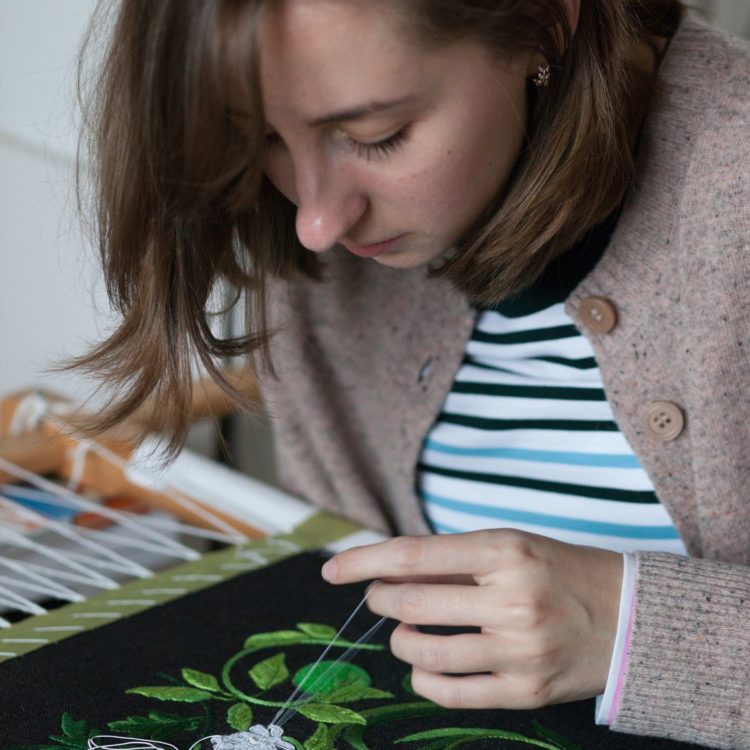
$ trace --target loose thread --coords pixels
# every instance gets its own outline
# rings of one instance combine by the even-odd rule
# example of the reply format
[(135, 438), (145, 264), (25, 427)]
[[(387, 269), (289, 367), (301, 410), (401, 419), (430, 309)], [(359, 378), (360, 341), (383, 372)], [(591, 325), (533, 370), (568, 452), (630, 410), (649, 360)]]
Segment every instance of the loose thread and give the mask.
[(282, 716), (277, 723), (277, 725), (283, 727), (293, 715), (297, 713), (302, 706), (315, 699), (314, 687), (320, 683), (330, 672), (334, 670), (339, 663), (348, 662), (357, 650), (357, 646), (368, 642), (385, 622), (389, 618), (383, 617), (374, 625), (359, 639), (350, 647), (320, 675), (316, 678), (312, 684), (303, 688), (307, 691), (310, 691), (308, 696), (299, 701)]
[[(383, 617), (343, 653), (308, 686), (307, 681), (310, 675), (314, 674), (315, 670), (338, 641), (343, 633), (362, 608), (374, 586), (381, 582), (377, 581), (374, 585), (370, 587), (363, 598), (309, 670), (305, 678), (279, 710), (271, 722), (272, 725), (283, 727), (302, 706), (314, 699), (315, 695), (312, 690), (318, 684), (339, 664), (350, 660), (358, 646), (369, 641), (384, 623), (387, 618)], [(306, 689), (309, 694), (295, 705), (289, 708), (299, 693)]]

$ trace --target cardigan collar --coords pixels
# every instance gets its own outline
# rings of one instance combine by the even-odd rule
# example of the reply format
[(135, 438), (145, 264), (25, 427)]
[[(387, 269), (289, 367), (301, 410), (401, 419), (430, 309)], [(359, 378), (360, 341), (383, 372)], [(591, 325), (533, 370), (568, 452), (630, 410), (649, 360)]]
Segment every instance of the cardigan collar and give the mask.
[(620, 324), (627, 331), (636, 330), (655, 303), (670, 304), (669, 298), (654, 288), (672, 262), (672, 253), (664, 250), (676, 242), (675, 233), (681, 199), (694, 148), (704, 127), (704, 120), (720, 74), (727, 62), (716, 59), (716, 45), (711, 48), (712, 59), (705, 59), (706, 53), (704, 25), (692, 19), (685, 19), (675, 34), (660, 66), (653, 100), (643, 128), (637, 161), (635, 184), (625, 200), (621, 217), (603, 258), (572, 292), (566, 304), (567, 313), (580, 325), (578, 308), (582, 300), (591, 295), (604, 296), (614, 301), (618, 310)]

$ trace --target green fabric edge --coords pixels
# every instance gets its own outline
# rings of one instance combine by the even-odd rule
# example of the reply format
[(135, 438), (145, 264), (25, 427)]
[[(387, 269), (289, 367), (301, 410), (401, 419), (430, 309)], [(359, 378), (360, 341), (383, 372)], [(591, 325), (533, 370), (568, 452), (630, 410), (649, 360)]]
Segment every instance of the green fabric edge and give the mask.
[(33, 616), (0, 631), (0, 664), (49, 645), (94, 629), (220, 583), (252, 570), (260, 569), (302, 552), (323, 547), (364, 528), (357, 524), (324, 512), (318, 512), (290, 532), (252, 540), (237, 546), (205, 554), (200, 559), (176, 565), (156, 573), (152, 577), (128, 581), (115, 590), (104, 591), (78, 603), (67, 604), (44, 615)]

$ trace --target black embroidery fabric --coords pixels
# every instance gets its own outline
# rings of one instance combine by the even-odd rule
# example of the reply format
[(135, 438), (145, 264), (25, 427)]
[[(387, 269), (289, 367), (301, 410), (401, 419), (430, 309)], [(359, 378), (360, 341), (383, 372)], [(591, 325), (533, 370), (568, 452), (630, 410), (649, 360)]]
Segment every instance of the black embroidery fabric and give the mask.
[[(239, 701), (218, 691), (223, 669), (232, 658), (231, 681), (247, 692), (267, 684), (261, 700), (284, 701), (290, 696), (294, 673), (318, 659), (323, 646), (301, 642), (310, 634), (322, 640), (328, 635), (325, 625), (338, 629), (363, 597), (365, 586), (332, 587), (320, 579), (321, 554), (307, 553), (215, 586), (7, 662), (0, 667), (0, 750), (37, 747), (53, 750), (85, 750), (86, 737), (94, 728), (103, 733), (167, 740), (184, 750), (205, 734), (231, 734), (253, 713), (252, 723), (269, 723), (278, 709)], [(403, 685), (408, 667), (384, 649), (358, 651), (344, 678), (356, 681), (328, 695), (338, 718), (352, 710), (371, 719), (369, 725), (323, 724), (298, 712), (284, 727), (285, 734), (311, 750), (334, 748), (402, 748), (416, 750), (448, 748), (459, 735), (468, 738), (462, 748), (523, 748), (522, 740), (499, 738), (497, 731), (511, 732), (565, 750), (677, 750), (697, 747), (667, 740), (622, 735), (594, 725), (594, 701), (558, 705), (534, 711), (450, 711), (430, 705)], [(254, 652), (241, 655), (249, 635), (285, 631), (287, 642), (266, 647), (256, 637)], [(343, 637), (355, 641), (376, 619), (363, 609)], [(386, 645), (392, 627), (383, 627), (373, 642)], [(428, 739), (403, 739), (428, 731), (435, 733)], [(350, 702), (353, 690), (366, 697)], [(332, 650), (330, 660), (337, 658), (344, 649)], [(146, 686), (156, 691), (125, 692)], [(135, 731), (150, 728), (158, 737)], [(167, 694), (191, 700), (164, 699)], [(195, 700), (203, 692), (210, 697)]]

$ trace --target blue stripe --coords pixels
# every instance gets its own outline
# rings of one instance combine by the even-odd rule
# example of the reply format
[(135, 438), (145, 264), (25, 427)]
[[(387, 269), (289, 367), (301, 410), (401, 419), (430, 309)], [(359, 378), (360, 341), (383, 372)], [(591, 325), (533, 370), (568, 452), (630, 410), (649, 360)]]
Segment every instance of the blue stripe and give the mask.
[(644, 526), (610, 523), (564, 517), (547, 514), (523, 511), (506, 508), (492, 507), (449, 499), (427, 493), (422, 493), (426, 502), (451, 510), (478, 516), (489, 517), (506, 521), (602, 535), (640, 539), (654, 539), (671, 540), (680, 538), (675, 526)]
[(640, 469), (641, 465), (635, 455), (577, 453), (509, 448), (478, 448), (453, 446), (429, 439), (425, 443), (425, 448), (449, 455), (479, 457), (513, 459), (543, 463), (550, 463), (607, 468)]
[[(23, 491), (15, 491), (14, 488), (7, 486), (1, 489), (0, 498), (7, 498), (18, 505), (35, 512), (53, 520), (64, 521), (72, 520), (79, 512), (76, 508), (67, 506), (30, 497)], [(44, 496), (44, 493), (37, 494)], [(53, 498), (55, 496), (47, 496)]]

